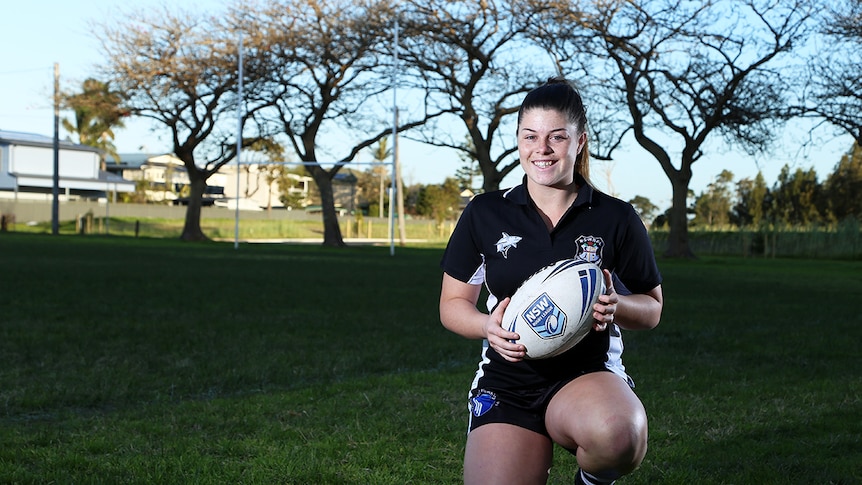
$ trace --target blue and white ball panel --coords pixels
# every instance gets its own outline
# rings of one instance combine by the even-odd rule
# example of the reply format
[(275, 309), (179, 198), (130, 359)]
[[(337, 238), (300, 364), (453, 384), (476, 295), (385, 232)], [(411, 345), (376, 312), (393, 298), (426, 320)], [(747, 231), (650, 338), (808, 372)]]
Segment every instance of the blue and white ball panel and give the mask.
[(566, 259), (544, 268), (526, 280), (513, 296), (504, 314), (503, 324), (505, 328), (520, 335), (518, 342), (524, 344), (528, 359), (541, 359), (555, 356), (572, 348), (588, 334), (593, 325), (592, 306), (606, 289), (601, 270), (597, 265), (583, 260)]

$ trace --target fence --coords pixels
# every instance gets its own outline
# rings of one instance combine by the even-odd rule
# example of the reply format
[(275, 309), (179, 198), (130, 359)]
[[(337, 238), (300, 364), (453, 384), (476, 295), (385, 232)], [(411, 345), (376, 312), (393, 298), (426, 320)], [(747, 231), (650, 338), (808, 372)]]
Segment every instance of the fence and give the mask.
[[(147, 237), (180, 237), (186, 211), (186, 207), (149, 204), (110, 204), (81, 201), (62, 201), (59, 206), (60, 231), (64, 233), (104, 234)], [(271, 211), (240, 211), (240, 239), (323, 239), (323, 226), (321, 213), (296, 210), (275, 209)], [(5, 220), (20, 225), (32, 225), (44, 228), (51, 222), (51, 203), (47, 201), (23, 201), (13, 202), (0, 199), (0, 210)], [(346, 215), (338, 218), (343, 238), (389, 240), (391, 230), (388, 218), (366, 217)], [(216, 239), (232, 239), (235, 235), (236, 210), (216, 207), (203, 207), (201, 213), (201, 229), (210, 237)], [(408, 218), (405, 222), (407, 238), (412, 241), (446, 242), (454, 227), (454, 222), (446, 222), (441, 225), (429, 220)], [(396, 230), (396, 240), (400, 239), (400, 233)]]
[[(59, 205), (59, 221), (73, 220), (91, 212), (95, 218), (111, 217), (141, 219), (185, 219), (186, 207), (180, 206), (153, 204), (109, 203), (90, 201), (62, 201)], [(13, 214), (18, 223), (38, 223), (51, 221), (51, 202), (40, 200), (22, 200), (0, 199), (0, 214)], [(303, 211), (279, 210), (268, 211), (241, 211), (241, 218), (250, 220), (311, 219), (320, 219), (320, 214), (308, 214)], [(202, 219), (233, 219), (236, 210), (218, 207), (202, 207)]]
[[(834, 230), (819, 229), (803, 230), (796, 229), (753, 231), (689, 231), (688, 236), (690, 248), (695, 255), (728, 255), (750, 257), (793, 257), (823, 259), (862, 259), (862, 235), (857, 224), (845, 224)], [(650, 234), (654, 247), (660, 253), (667, 247), (668, 231), (652, 231)]]
[[(784, 229), (720, 231), (690, 230), (688, 234), (690, 247), (695, 255), (726, 255), (750, 257), (794, 257), (836, 259), (862, 259), (862, 233), (858, 222), (848, 221), (833, 229), (813, 228), (808, 230), (796, 229)], [(163, 237), (180, 236), (186, 207), (148, 204), (112, 204), (78, 201), (64, 201), (59, 205), (60, 219), (68, 232)], [(267, 211), (240, 211), (240, 237), (246, 239), (322, 239), (323, 224), (320, 214), (297, 210), (291, 211), (283, 210)], [(14, 224), (43, 224), (51, 221), (51, 201), (12, 201), (0, 199), (0, 210), (5, 227)], [(390, 230), (387, 218), (343, 216), (339, 220), (343, 237), (358, 239), (389, 239)], [(235, 236), (235, 210), (215, 207), (203, 207), (201, 217), (201, 227), (209, 237), (229, 239)], [(433, 221), (418, 219), (407, 219), (406, 224), (407, 239), (445, 243), (453, 229), (455, 222), (448, 221), (440, 225)], [(668, 231), (654, 229), (650, 234), (655, 249), (660, 253), (667, 247)]]

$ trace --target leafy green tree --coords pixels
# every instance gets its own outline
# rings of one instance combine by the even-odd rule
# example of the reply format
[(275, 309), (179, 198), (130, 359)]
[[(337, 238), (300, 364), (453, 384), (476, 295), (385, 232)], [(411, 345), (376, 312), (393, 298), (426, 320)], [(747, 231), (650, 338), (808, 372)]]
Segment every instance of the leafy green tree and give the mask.
[(62, 105), (66, 108), (71, 109), (74, 114), (74, 120), (62, 118), (62, 125), (67, 131), (76, 135), (80, 144), (102, 149), (101, 159), (103, 171), (106, 157), (110, 156), (119, 163), (119, 156), (113, 141), (115, 134), (113, 129), (124, 127), (123, 118), (129, 114), (128, 110), (123, 106), (124, 98), (120, 92), (111, 89), (110, 82), (103, 82), (89, 77), (82, 84), (81, 92), (63, 95)]
[(739, 227), (751, 226), (757, 228), (761, 227), (766, 220), (765, 218), (769, 191), (766, 185), (765, 180), (761, 172), (759, 172), (753, 180), (746, 178), (741, 180), (737, 183), (736, 202), (732, 209), (731, 221)]
[(646, 223), (653, 220), (659, 208), (651, 202), (648, 198), (638, 195), (628, 201), (635, 209), (638, 213), (642, 221)]
[(851, 150), (842, 157), (835, 169), (827, 178), (824, 184), (824, 193), (833, 216), (839, 221), (852, 217), (862, 221), (862, 147), (855, 143)]
[(772, 198), (770, 210), (772, 219), (777, 223), (793, 226), (807, 226), (822, 222), (821, 213), (818, 203), (822, 201), (822, 188), (817, 179), (817, 175), (815, 169), (803, 170), (799, 168), (792, 172), (786, 164), (782, 169), (776, 182), (771, 192)]
[(706, 191), (696, 198), (694, 207), (695, 217), (693, 225), (704, 227), (710, 227), (723, 226), (728, 224), (730, 219), (731, 199), (730, 185), (733, 180), (733, 173), (727, 170), (723, 170), (720, 174), (716, 176), (715, 180), (707, 186)]
[(431, 217), (439, 224), (446, 220), (457, 217), (460, 201), (460, 194), (459, 183), (457, 179), (452, 177), (447, 177), (442, 185), (428, 185), (420, 189), (416, 206), (416, 212), (420, 215)]
[[(260, 138), (249, 141), (247, 149), (262, 154), (269, 163), (263, 163), (258, 165), (257, 169), (263, 174), (263, 178), (267, 189), (267, 203), (266, 210), (271, 213), (272, 207), (273, 186), (278, 186), (278, 182), (285, 176), (285, 165), (279, 162), (285, 162), (284, 148), (281, 144), (270, 138)], [(246, 180), (250, 182), (251, 176), (251, 166), (247, 164), (246, 169), (248, 175)], [(252, 194), (247, 187), (245, 196), (248, 197)]]
[(382, 138), (376, 145), (372, 147), (372, 158), (376, 163), (362, 173), (357, 174), (358, 182), (357, 184), (360, 195), (363, 200), (360, 205), (365, 205), (371, 208), (376, 207), (376, 214), (368, 214), (372, 216), (384, 217), (386, 203), (388, 199), (386, 187), (391, 177), (391, 163), (392, 150), (388, 146), (388, 138)]
[(305, 187), (308, 191), (303, 193), (303, 187), (300, 181), (303, 177), (307, 177), (307, 173), (302, 166), (292, 166), (282, 165), (280, 173), (276, 183), (279, 189), (280, 194), (279, 199), (286, 208), (295, 209), (301, 209), (310, 204), (315, 205), (320, 203), (320, 197), (316, 185), (313, 181), (309, 182)]

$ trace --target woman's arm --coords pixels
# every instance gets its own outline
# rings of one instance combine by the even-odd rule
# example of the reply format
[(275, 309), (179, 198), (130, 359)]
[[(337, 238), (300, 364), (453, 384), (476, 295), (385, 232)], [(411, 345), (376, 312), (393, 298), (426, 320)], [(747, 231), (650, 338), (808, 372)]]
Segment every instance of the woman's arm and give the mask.
[(644, 330), (651, 329), (657, 326), (660, 320), (663, 306), (663, 297), (661, 285), (657, 286), (648, 292), (640, 294), (622, 295), (616, 293), (611, 282), (611, 277), (609, 271), (605, 270), (605, 278), (608, 291), (605, 295), (601, 295), (598, 302), (593, 306), (596, 323), (595, 329), (599, 331), (604, 330), (607, 324), (613, 322), (625, 329), (632, 330)]
[(624, 295), (619, 296), (620, 301), (617, 306), (617, 310), (614, 315), (615, 321), (618, 325), (625, 329), (632, 330), (646, 330), (654, 328), (659, 324), (663, 306), (663, 298), (661, 284), (648, 292), (642, 294)]
[(524, 346), (520, 344), (515, 344), (510, 341), (519, 339), (519, 334), (504, 330), (501, 325), (504, 312), (510, 298), (503, 299), (490, 315), (479, 311), (476, 306), (481, 290), (481, 285), (473, 285), (457, 280), (444, 272), (441, 290), (439, 308), (441, 321), (445, 328), (464, 337), (474, 339), (487, 339), (490, 346), (508, 360), (515, 361), (523, 359), (525, 352)]

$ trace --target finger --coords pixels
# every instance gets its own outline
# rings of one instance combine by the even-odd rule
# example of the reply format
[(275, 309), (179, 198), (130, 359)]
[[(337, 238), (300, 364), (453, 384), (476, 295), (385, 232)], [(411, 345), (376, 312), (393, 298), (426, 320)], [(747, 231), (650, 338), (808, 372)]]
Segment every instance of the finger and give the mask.
[(520, 360), (526, 355), (526, 348), (521, 344), (514, 343), (514, 342), (497, 336), (497, 338), (489, 338), (489, 345), (499, 354), (508, 360)]
[(524, 355), (523, 353), (518, 356), (501, 355), (508, 361), (513, 362), (518, 362), (524, 360)]
[(511, 297), (507, 297), (502, 300), (499, 303), (494, 309), (492, 313), (498, 320), (502, 320), (503, 315), (511, 300)]
[(526, 356), (526, 352), (523, 346), (519, 346), (516, 350), (510, 349), (506, 347), (497, 348), (497, 352), (507, 360), (512, 361), (516, 361), (521, 360)]
[(615, 311), (616, 307), (613, 303), (600, 301), (593, 306), (593, 318), (601, 322), (609, 321), (608, 320), (607, 316), (612, 318)]
[(594, 325), (606, 325), (613, 322), (613, 314), (594, 314)]
[(605, 294), (609, 294), (615, 291), (613, 287), (613, 279), (609, 270), (604, 268), (603, 273), (606, 290)]
[(489, 343), (493, 343), (498, 347), (510, 351), (520, 351), (524, 349), (523, 345), (516, 342), (520, 339), (519, 334), (502, 328), (494, 328), (489, 336)]

